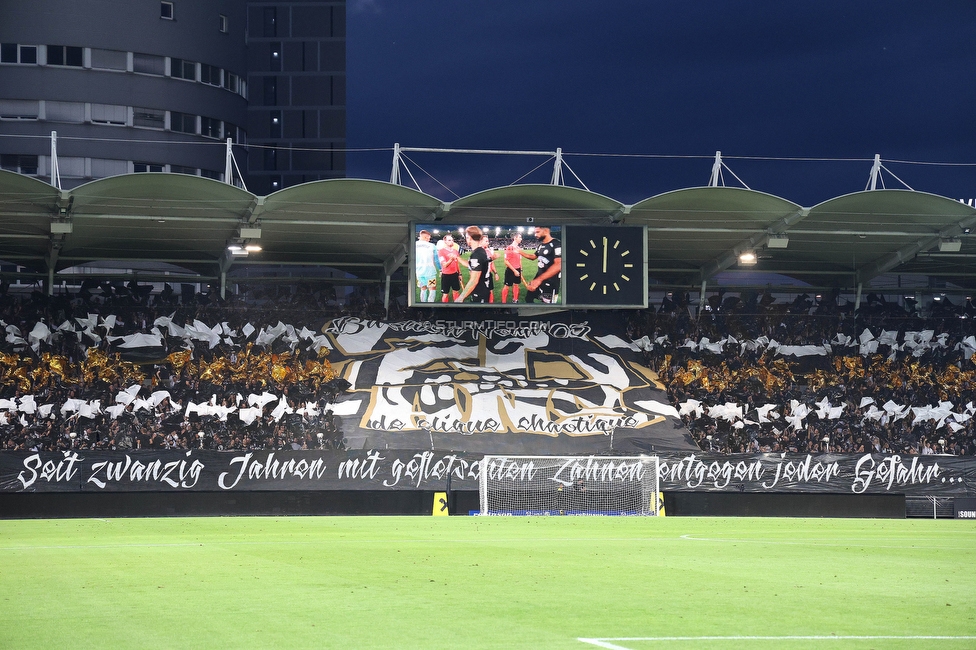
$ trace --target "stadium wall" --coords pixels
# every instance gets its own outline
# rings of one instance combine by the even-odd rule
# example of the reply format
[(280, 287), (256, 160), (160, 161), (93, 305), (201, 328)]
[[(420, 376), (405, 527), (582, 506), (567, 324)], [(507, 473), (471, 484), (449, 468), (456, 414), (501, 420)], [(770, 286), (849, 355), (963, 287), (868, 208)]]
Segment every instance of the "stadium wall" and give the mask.
[[(163, 493), (119, 493), (111, 495), (87, 493), (0, 493), (0, 519), (128, 517), (385, 515), (431, 515), (443, 495), (447, 495), (447, 514), (452, 515), (469, 515), (479, 510), (478, 492), (467, 490), (443, 493), (426, 490), (394, 491), (357, 490), (330, 491), (290, 491), (227, 493), (221, 492)], [(907, 508), (905, 495), (790, 494), (779, 493), (767, 494), (672, 492), (664, 494), (666, 516), (707, 516), (877, 518), (933, 517), (931, 509), (916, 513)], [(939, 518), (954, 516), (951, 511), (938, 513)]]

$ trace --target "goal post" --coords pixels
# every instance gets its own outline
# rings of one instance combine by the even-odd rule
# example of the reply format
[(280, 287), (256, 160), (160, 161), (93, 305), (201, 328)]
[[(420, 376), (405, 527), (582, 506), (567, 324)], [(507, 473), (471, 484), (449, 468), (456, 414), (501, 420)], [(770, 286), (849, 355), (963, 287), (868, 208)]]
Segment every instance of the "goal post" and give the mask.
[(634, 515), (657, 516), (660, 512), (659, 456), (544, 456), (486, 455), (481, 463), (479, 481), (480, 515)]

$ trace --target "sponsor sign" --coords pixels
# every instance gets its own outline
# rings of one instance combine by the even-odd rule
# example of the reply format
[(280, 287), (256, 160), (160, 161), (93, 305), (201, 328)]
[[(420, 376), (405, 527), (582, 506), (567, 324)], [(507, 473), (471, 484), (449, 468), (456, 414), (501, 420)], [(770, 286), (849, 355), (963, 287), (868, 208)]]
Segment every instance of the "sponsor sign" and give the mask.
[(957, 519), (976, 519), (976, 498), (960, 498), (958, 497), (954, 499), (955, 517)]

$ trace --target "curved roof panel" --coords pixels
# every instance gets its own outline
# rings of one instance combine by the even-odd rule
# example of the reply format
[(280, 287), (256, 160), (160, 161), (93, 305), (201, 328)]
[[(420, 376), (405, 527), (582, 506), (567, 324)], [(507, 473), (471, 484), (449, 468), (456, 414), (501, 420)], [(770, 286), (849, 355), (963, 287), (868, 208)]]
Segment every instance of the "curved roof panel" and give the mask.
[(60, 214), (61, 193), (57, 188), (36, 179), (0, 169), (0, 259), (39, 269), (43, 264), (43, 258), (48, 253), (51, 231), (49, 222)]
[[(968, 230), (976, 226), (976, 208), (945, 197), (905, 190), (874, 190), (840, 196), (808, 209), (769, 194), (740, 188), (706, 187), (682, 189), (649, 198), (631, 206), (579, 188), (545, 185), (517, 185), (480, 192), (447, 204), (422, 192), (380, 181), (352, 179), (316, 181), (261, 196), (209, 179), (176, 174), (133, 174), (103, 179), (66, 191), (12, 172), (0, 171), (0, 259), (42, 271), (98, 261), (167, 262), (214, 277), (232, 266), (333, 266), (374, 280), (402, 266), (412, 240), (410, 222), (457, 224), (487, 222), (501, 225), (527, 223), (623, 223), (647, 227), (651, 284), (694, 287), (727, 270), (743, 271), (736, 276), (760, 279), (775, 273), (816, 287), (865, 285), (886, 272), (929, 275), (970, 287), (976, 284), (976, 249)], [(262, 252), (237, 259), (229, 255), (227, 244), (247, 242), (262, 246)], [(739, 253), (754, 250), (760, 261), (754, 266), (738, 267)]]
[[(828, 200), (810, 209), (807, 217), (790, 231), (789, 249), (775, 252), (776, 264), (818, 266), (822, 271), (855, 277), (849, 282), (865, 282), (878, 275), (898, 267), (904, 272), (927, 273), (925, 262), (916, 258), (938, 248), (941, 240), (960, 236), (976, 219), (976, 210), (966, 204), (936, 195), (906, 190), (874, 190), (854, 193)], [(963, 250), (951, 256), (960, 272), (966, 273), (967, 260)], [(917, 271), (909, 271), (909, 264)]]
[(70, 190), (72, 233), (65, 238), (60, 250), (59, 268), (94, 260), (131, 260), (154, 259), (192, 268), (216, 263), (226, 248), (229, 239), (234, 237), (242, 215), (257, 201), (255, 196), (231, 185), (200, 177), (179, 174), (137, 173), (100, 179)]
[(261, 226), (262, 263), (294, 263), (294, 259), (303, 259), (307, 264), (355, 266), (380, 266), (409, 241), (408, 224), (412, 221), (430, 220), (442, 210), (442, 201), (405, 187), (377, 181), (352, 179), (330, 179), (294, 186), (269, 195), (250, 218)]
[(596, 223), (622, 211), (624, 207), (622, 203), (604, 196), (573, 187), (546, 185), (514, 185), (483, 191), (451, 202), (447, 222), (460, 223), (466, 220), (486, 220), (499, 224), (525, 223), (527, 218), (554, 223)]
[(648, 260), (652, 276), (661, 280), (697, 283), (729, 267), (730, 252), (738, 248), (752, 250), (762, 245), (770, 231), (778, 231), (803, 211), (801, 207), (784, 199), (748, 189), (721, 187), (700, 187), (673, 191), (649, 198), (632, 206), (626, 218), (627, 224), (647, 226), (648, 232)]

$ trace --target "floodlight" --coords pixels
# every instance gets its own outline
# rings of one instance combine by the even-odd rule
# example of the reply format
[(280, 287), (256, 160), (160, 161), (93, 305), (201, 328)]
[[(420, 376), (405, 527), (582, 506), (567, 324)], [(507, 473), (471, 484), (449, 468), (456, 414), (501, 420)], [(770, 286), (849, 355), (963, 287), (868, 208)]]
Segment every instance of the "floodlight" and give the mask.
[(941, 239), (939, 243), (939, 252), (960, 252), (961, 248), (961, 240), (957, 238), (949, 238), (947, 239)]

